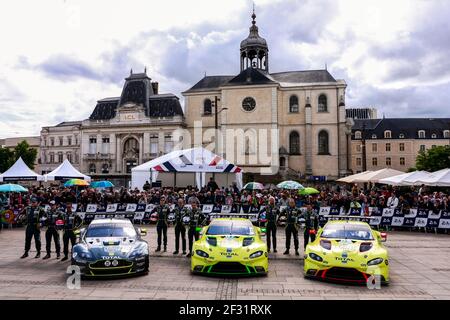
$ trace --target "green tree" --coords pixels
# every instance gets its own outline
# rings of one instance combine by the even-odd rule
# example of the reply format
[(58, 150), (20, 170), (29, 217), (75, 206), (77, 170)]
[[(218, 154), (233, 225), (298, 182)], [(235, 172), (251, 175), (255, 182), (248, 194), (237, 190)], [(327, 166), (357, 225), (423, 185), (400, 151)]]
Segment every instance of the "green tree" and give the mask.
[(37, 149), (33, 148), (30, 148), (29, 144), (24, 140), (22, 142), (18, 143), (16, 147), (14, 148), (13, 155), (14, 160), (12, 161), (14, 162), (21, 157), (25, 163), (26, 163), (29, 168), (34, 169), (34, 165), (37, 157)]
[(428, 151), (420, 152), (416, 160), (416, 166), (417, 170), (423, 170), (431, 172), (437, 171), (446, 168), (450, 168), (450, 146), (439, 146), (426, 150)]
[(10, 150), (6, 148), (1, 148), (0, 146), (0, 172), (2, 173), (9, 169), (9, 167), (13, 164), (11, 163), (14, 155), (13, 151)]

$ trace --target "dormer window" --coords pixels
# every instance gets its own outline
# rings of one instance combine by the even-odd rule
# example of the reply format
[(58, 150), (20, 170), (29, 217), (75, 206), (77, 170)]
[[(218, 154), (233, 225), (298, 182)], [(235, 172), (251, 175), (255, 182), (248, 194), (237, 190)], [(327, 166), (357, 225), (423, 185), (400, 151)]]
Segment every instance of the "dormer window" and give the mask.
[(377, 135), (376, 134), (372, 134), (372, 139), (377, 139)]
[(402, 133), (400, 134), (399, 135), (399, 139), (404, 139), (405, 137), (406, 136)]
[(425, 138), (425, 131), (423, 130), (419, 130), (418, 133), (418, 137), (421, 138)]
[(437, 136), (434, 132), (431, 136), (432, 139), (436, 139), (437, 137)]
[(450, 130), (444, 130), (443, 134), (444, 138), (450, 138)]
[(392, 138), (391, 132), (390, 130), (386, 130), (384, 133), (384, 138), (387, 139), (388, 139)]
[(356, 131), (355, 134), (355, 139), (361, 139), (362, 138), (361, 131)]

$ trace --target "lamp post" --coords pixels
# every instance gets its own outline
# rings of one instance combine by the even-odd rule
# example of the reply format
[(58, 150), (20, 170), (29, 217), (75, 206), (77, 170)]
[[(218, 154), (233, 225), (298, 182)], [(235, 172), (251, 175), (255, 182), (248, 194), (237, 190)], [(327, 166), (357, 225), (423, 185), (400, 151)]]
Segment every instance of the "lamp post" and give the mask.
[(365, 136), (366, 126), (366, 124), (364, 120), (362, 127), (362, 166), (363, 166), (362, 170), (363, 172), (367, 171), (367, 167), (366, 144)]
[[(221, 108), (221, 110), (218, 110), (218, 101), (220, 101), (220, 97), (219, 99), (216, 95), (213, 103), (215, 111), (214, 110), (215, 120), (215, 147), (214, 149), (216, 154), (218, 151), (218, 128), (219, 130), (218, 121), (218, 114), (223, 111), (229, 109), (226, 107)], [(215, 173), (213, 173), (213, 178), (215, 178)]]
[(215, 113), (215, 152), (217, 152), (218, 144), (218, 128), (219, 130), (218, 121), (218, 114), (225, 110), (229, 110), (228, 109), (227, 107), (224, 107), (219, 110), (218, 109), (218, 101), (220, 101), (220, 97), (219, 99), (216, 95), (213, 104), (213, 105), (215, 109), (214, 115)]

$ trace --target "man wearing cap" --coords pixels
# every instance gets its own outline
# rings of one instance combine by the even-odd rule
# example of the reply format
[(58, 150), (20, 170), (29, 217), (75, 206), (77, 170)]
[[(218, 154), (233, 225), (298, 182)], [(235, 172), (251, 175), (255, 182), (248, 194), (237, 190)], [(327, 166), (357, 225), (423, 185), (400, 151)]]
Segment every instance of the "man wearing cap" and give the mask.
[(64, 222), (63, 243), (63, 250), (64, 256), (61, 261), (64, 261), (68, 260), (69, 246), (69, 240), (71, 243), (71, 247), (75, 246), (76, 240), (75, 229), (81, 226), (82, 222), (81, 218), (77, 215), (72, 212), (72, 203), (67, 201), (66, 207), (66, 211), (63, 217)]
[(25, 252), (21, 257), (22, 259), (28, 257), (28, 253), (31, 247), (31, 241), (33, 237), (34, 237), (37, 254), (36, 254), (35, 258), (39, 258), (41, 249), (40, 230), (40, 220), (44, 217), (45, 213), (43, 209), (39, 205), (38, 199), (35, 197), (31, 197), (31, 205), (25, 208), (25, 222), (27, 225), (26, 229), (25, 246)]
[(52, 238), (54, 239), (57, 258), (58, 260), (60, 257), (60, 250), (61, 250), (59, 233), (56, 224), (57, 220), (62, 220), (64, 213), (60, 210), (59, 210), (58, 206), (54, 200), (50, 201), (50, 206), (51, 206), (49, 210), (46, 214), (46, 221), (47, 229), (45, 234), (46, 244), (46, 249), (47, 255), (42, 259), (49, 259), (51, 255), (51, 244)]
[(155, 209), (157, 214), (157, 221), (156, 225), (157, 231), (157, 246), (158, 244), (156, 251), (157, 252), (161, 251), (161, 247), (162, 237), (163, 235), (164, 248), (164, 252), (168, 251), (167, 250), (167, 235), (168, 221), (167, 223), (168, 216), (170, 212), (170, 209), (166, 202), (165, 196), (161, 196), (160, 201), (160, 205)]

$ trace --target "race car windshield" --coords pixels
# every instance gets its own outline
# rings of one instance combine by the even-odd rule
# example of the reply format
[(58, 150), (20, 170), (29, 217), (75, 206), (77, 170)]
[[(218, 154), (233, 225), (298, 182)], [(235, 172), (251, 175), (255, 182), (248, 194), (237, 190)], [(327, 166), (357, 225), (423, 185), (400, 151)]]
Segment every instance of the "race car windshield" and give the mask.
[(119, 225), (115, 224), (106, 224), (100, 225), (90, 226), (87, 231), (86, 236), (88, 238), (114, 237), (121, 237), (136, 238), (136, 232), (134, 228), (130, 226)]
[(228, 223), (214, 223), (210, 225), (206, 234), (209, 235), (228, 235), (249, 236), (254, 235), (254, 231), (252, 226), (247, 224), (239, 223), (232, 223), (226, 222)]
[(368, 227), (357, 225), (344, 224), (340, 225), (330, 225), (325, 227), (322, 233), (321, 237), (324, 238), (342, 239), (361, 240), (373, 240), (372, 233)]

